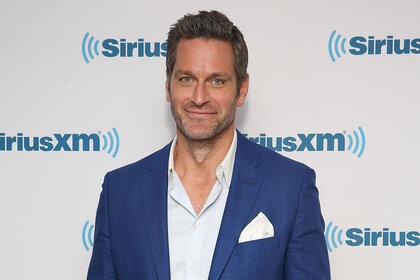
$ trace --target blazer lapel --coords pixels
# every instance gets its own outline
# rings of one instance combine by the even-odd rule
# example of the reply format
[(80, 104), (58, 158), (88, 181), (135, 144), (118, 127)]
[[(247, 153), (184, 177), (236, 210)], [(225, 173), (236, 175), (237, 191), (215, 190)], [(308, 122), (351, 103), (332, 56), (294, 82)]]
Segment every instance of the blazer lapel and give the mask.
[(144, 174), (145, 176), (144, 186), (141, 187), (142, 191), (142, 198), (151, 248), (156, 270), (158, 275), (158, 278), (162, 280), (170, 280), (170, 274), (169, 251), (168, 239), (167, 216), (167, 183), (168, 185), (167, 173), (170, 144), (154, 155), (156, 155), (156, 159), (151, 159), (149, 167), (149, 174)]
[(209, 279), (218, 279), (227, 263), (234, 248), (238, 241), (240, 234), (244, 227), (260, 188), (263, 177), (263, 173), (256, 169), (262, 162), (255, 147), (243, 136), (238, 131), (238, 141), (232, 180), (217, 241), (213, 257), (209, 275)]

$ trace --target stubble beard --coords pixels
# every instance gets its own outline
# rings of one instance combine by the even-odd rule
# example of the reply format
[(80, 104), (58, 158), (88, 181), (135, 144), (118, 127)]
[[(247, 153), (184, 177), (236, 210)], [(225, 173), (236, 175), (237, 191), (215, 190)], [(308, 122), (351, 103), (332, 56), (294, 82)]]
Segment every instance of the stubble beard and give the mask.
[[(212, 145), (218, 137), (228, 130), (234, 121), (235, 117), (236, 109), (236, 105), (238, 97), (236, 94), (232, 103), (229, 107), (226, 116), (222, 119), (217, 121), (215, 125), (209, 128), (207, 132), (200, 135), (194, 135), (185, 127), (187, 126), (183, 121), (181, 115), (178, 113), (174, 104), (171, 100), (170, 104), (171, 108), (171, 113), (174, 119), (179, 130), (185, 137), (190, 144), (197, 144), (201, 146), (204, 145)], [(185, 106), (183, 105), (180, 109), (185, 111)]]

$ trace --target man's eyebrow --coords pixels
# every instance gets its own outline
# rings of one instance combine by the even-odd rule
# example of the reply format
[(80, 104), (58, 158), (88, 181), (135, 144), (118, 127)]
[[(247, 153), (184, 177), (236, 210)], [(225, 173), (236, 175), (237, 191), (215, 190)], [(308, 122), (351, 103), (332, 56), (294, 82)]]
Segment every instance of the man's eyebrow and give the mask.
[(212, 78), (222, 77), (227, 79), (231, 79), (232, 78), (231, 74), (230, 74), (227, 72), (216, 72), (211, 74), (207, 77), (211, 79)]
[(185, 70), (184, 70), (180, 69), (182, 70), (177, 70), (174, 74), (174, 76), (186, 75), (190, 76), (194, 76), (191, 71)]
[[(223, 77), (231, 78), (231, 74), (230, 74), (227, 72), (214, 72), (209, 75), (208, 78)], [(183, 70), (181, 69), (174, 72), (174, 76), (186, 75), (190, 76), (194, 76), (194, 75), (191, 71), (187, 70)]]

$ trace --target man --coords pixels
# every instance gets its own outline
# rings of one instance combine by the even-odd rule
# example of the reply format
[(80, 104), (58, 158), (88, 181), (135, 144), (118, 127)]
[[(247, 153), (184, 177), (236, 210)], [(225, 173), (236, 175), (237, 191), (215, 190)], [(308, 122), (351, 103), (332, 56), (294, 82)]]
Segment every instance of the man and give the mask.
[(169, 31), (167, 43), (167, 67), (166, 94), (177, 129), (177, 137), (161, 150), (135, 163), (106, 174), (97, 213), (94, 248), (88, 274), (88, 280), (129, 279), (258, 279), (317, 280), (330, 279), (328, 259), (323, 232), (324, 224), (320, 211), (314, 171), (304, 165), (286, 158), (261, 146), (252, 143), (234, 129), (235, 108), (243, 105), (248, 91), (249, 77), (246, 71), (248, 58), (246, 44), (240, 31), (221, 13), (214, 11), (184, 16)]

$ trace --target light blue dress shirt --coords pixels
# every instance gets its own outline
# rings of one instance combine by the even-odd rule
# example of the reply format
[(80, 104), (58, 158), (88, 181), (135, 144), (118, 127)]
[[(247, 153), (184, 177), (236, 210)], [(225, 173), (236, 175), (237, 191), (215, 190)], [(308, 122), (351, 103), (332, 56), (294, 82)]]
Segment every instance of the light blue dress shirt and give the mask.
[(236, 129), (233, 140), (229, 150), (221, 164), (217, 167), (216, 172), (217, 179), (200, 213), (197, 215), (183, 186), (174, 168), (174, 160), (173, 155), (177, 140), (176, 136), (172, 143), (169, 156), (168, 175), (168, 233), (170, 264), (170, 272), (172, 280), (203, 280), (208, 279), (209, 272), (216, 243), (230, 186), (235, 158), (237, 143)]

